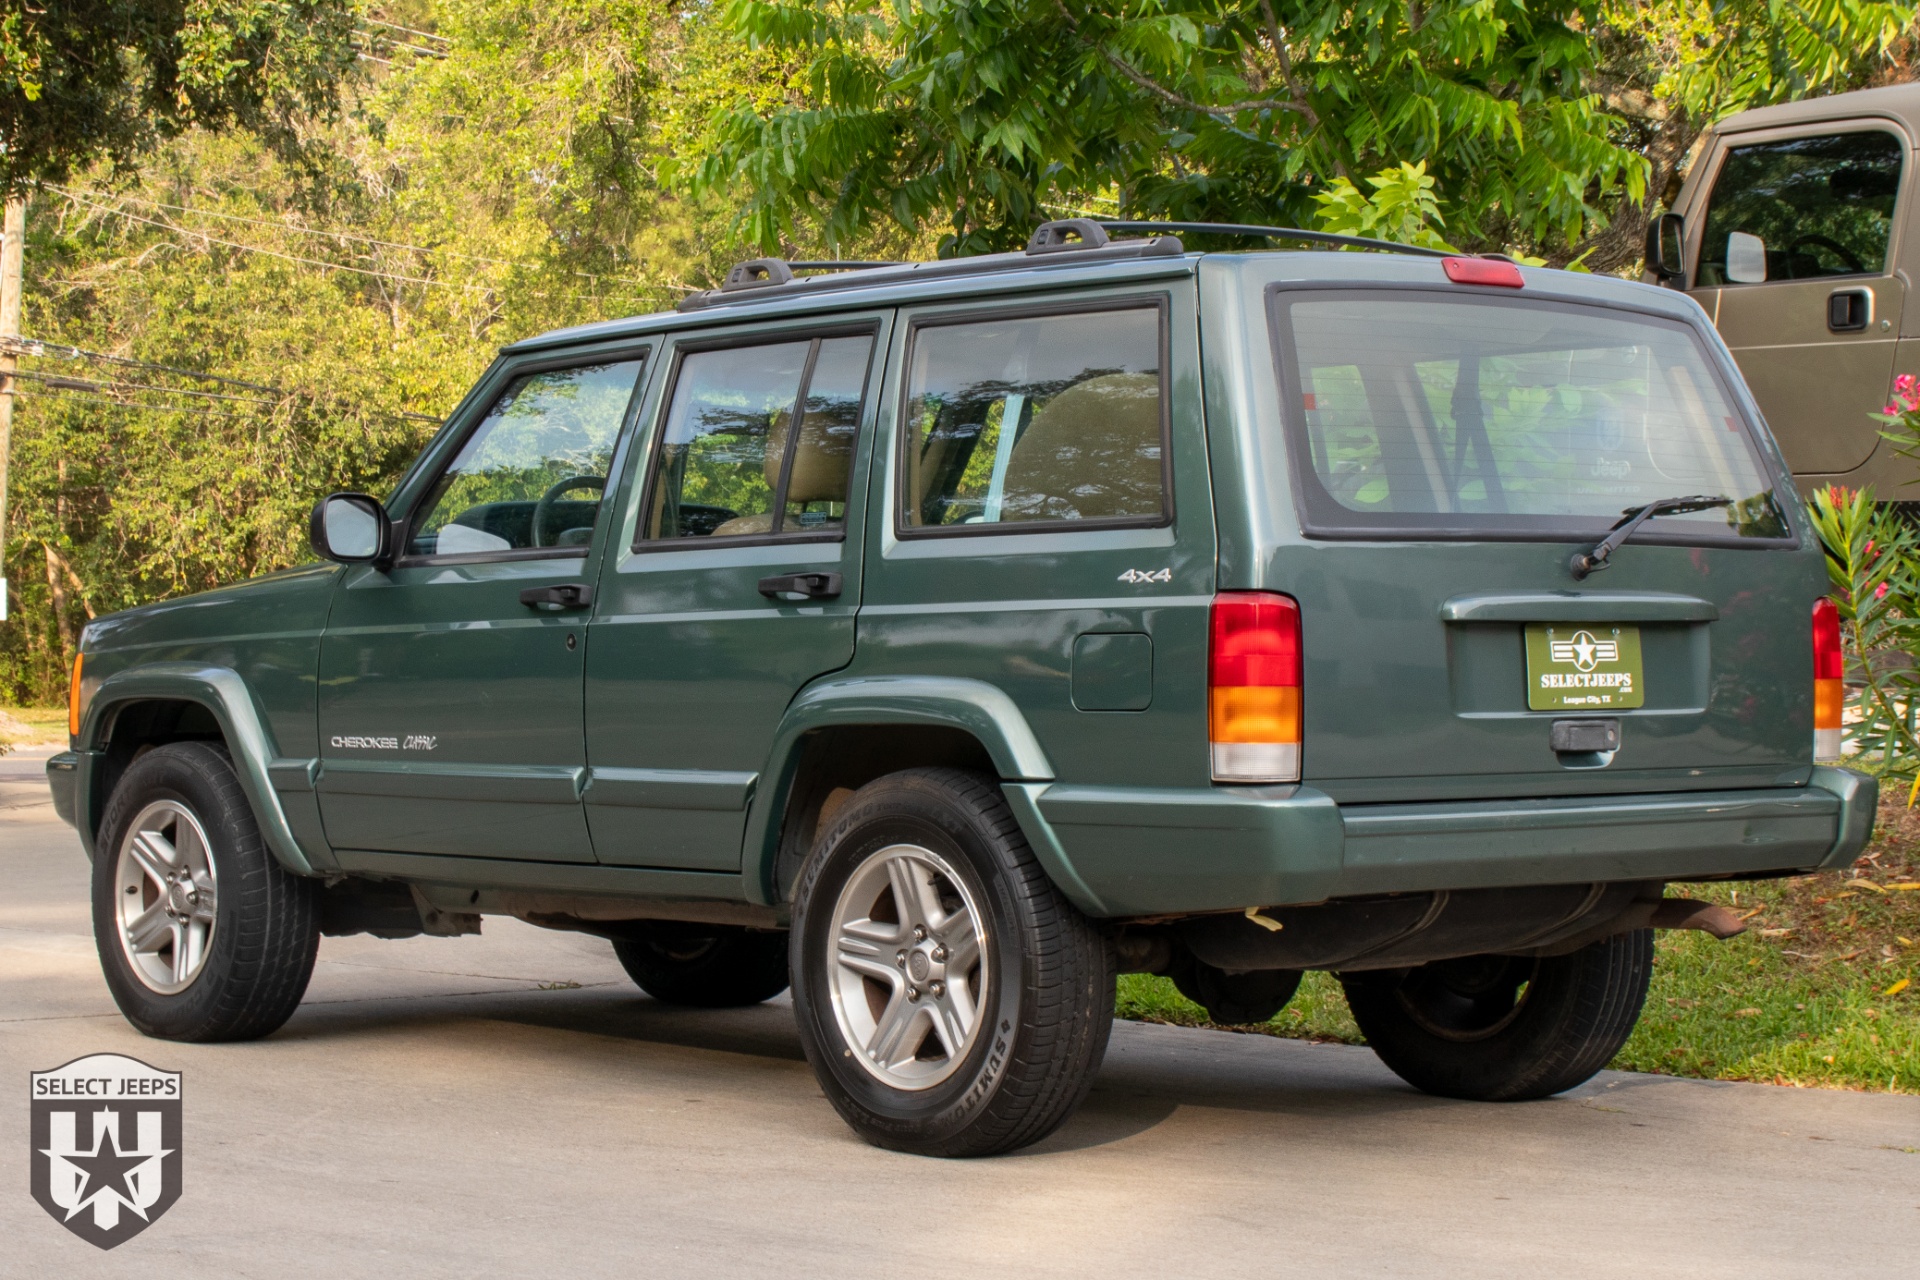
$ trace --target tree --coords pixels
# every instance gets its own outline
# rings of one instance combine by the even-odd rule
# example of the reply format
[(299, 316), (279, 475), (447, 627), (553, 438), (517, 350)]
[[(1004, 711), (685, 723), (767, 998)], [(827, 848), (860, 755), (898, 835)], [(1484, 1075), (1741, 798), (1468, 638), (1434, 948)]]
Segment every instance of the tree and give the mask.
[[(1471, 0), (1124, 0), (1102, 5), (1072, 0), (730, 0), (726, 18), (746, 39), (800, 61), (794, 94), (771, 109), (740, 103), (715, 123), (715, 150), (690, 178), (693, 190), (742, 192), (744, 226), (765, 246), (815, 226), (833, 242), (856, 239), (882, 224), (945, 224), (944, 253), (1012, 248), (1041, 217), (1063, 211), (1311, 225), (1328, 187), (1406, 164), (1423, 164), (1453, 239), (1467, 246), (1570, 246), (1603, 225), (1612, 206), (1643, 203), (1654, 164), (1616, 99), (1643, 80), (1648, 99), (1735, 102), (1732, 85), (1764, 80), (1756, 94), (1838, 83), (1873, 61), (1913, 19), (1915, 4), (1822, 0), (1801, 9), (1749, 0)], [(1709, 38), (1719, 23), (1744, 26), (1718, 45)], [(1688, 43), (1672, 32), (1701, 24), (1707, 37)], [(1677, 50), (1666, 66), (1653, 55), (1664, 39)]]
[(15, 194), (35, 182), (58, 182), (97, 159), (124, 168), (162, 141), (192, 127), (251, 129), (285, 154), (301, 154), (311, 122), (329, 118), (338, 106), (340, 81), (354, 68), (356, 0), (61, 0), (44, 6), (14, 5), (0, 22), (0, 187)]

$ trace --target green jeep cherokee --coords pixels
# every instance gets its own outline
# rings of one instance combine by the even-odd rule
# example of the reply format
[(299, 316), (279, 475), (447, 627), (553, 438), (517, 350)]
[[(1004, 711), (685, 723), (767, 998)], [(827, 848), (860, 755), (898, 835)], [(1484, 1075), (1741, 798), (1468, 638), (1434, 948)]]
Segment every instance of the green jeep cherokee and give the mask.
[(204, 1042), (266, 1035), (298, 1006), (323, 934), (469, 934), (487, 912), (606, 937), (639, 986), (661, 1000), (717, 1008), (792, 992), (801, 1040), (829, 1100), (872, 1143), (936, 1156), (1005, 1152), (1055, 1130), (1085, 1094), (1109, 1038), (1116, 972), (1162, 972), (1223, 1022), (1270, 1018), (1311, 968), (1335, 972), (1379, 1057), (1421, 1090), (1472, 1099), (1540, 1098), (1587, 1080), (1624, 1042), (1646, 996), (1655, 928), (1739, 929), (1725, 910), (1662, 894), (1666, 881), (1776, 877), (1849, 864), (1871, 832), (1875, 783), (1814, 761), (1838, 755), (1838, 635), (1821, 560), (1783, 464), (1721, 340), (1690, 298), (1646, 285), (1418, 251), (1190, 253), (1177, 237), (1220, 228), (1071, 222), (1044, 225), (1024, 254), (807, 274), (761, 259), (671, 313), (562, 331), (508, 346), (387, 500), (335, 494), (314, 511), (316, 564), (91, 623), (76, 668), (71, 749), (48, 766), (56, 801), (92, 857), (97, 947), (119, 1008), (145, 1034)]

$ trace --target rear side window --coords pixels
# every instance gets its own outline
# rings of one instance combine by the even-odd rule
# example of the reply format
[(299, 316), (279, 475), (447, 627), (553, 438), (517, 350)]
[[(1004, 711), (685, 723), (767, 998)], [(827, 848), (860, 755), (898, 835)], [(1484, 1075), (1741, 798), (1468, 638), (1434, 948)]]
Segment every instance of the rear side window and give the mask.
[(1767, 469), (1698, 338), (1685, 325), (1611, 309), (1508, 299), (1455, 298), (1431, 292), (1281, 290), (1271, 295), (1291, 440), (1308, 526), (1316, 532), (1440, 536), (1592, 536), (1609, 529), (1627, 510), (1661, 498), (1709, 494), (1735, 500), (1729, 509), (1664, 517), (1643, 537), (1786, 537)]
[[(1702, 286), (1755, 282), (1761, 260), (1766, 281), (1883, 273), (1903, 164), (1901, 141), (1886, 132), (1865, 131), (1785, 140), (1735, 148), (1728, 152), (1710, 197), (1702, 237), (1696, 283)], [(1759, 246), (1746, 242), (1747, 267), (1729, 272), (1729, 240), (1734, 235), (1758, 238)], [(1740, 263), (1743, 249), (1736, 242), (1732, 261)]]
[(847, 491), (873, 340), (869, 333), (691, 352), (682, 359), (660, 447), (642, 540), (750, 537), (840, 533), (844, 525)]
[(1162, 522), (1166, 517), (1166, 406), (1163, 351), (1164, 311), (1156, 302), (1123, 309), (923, 324), (913, 334), (905, 417), (902, 531), (990, 532), (1043, 526)]

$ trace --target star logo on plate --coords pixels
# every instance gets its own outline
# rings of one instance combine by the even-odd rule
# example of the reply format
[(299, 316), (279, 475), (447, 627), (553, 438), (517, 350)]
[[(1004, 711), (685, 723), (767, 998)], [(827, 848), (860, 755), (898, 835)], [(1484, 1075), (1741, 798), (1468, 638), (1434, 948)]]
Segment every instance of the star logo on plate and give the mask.
[(1573, 664), (1580, 672), (1590, 672), (1603, 663), (1613, 663), (1619, 660), (1618, 642), (1611, 639), (1599, 639), (1587, 630), (1580, 630), (1567, 640), (1553, 640), (1550, 645), (1551, 660), (1556, 663)]

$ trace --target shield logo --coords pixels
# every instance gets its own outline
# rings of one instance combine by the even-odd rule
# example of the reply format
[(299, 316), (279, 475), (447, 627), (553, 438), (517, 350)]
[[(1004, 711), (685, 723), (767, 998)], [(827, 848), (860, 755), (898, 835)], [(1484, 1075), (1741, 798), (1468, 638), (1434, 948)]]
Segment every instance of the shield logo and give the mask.
[(175, 1203), (181, 1191), (182, 1076), (121, 1055), (98, 1053), (31, 1076), (30, 1123), (32, 1152), (31, 1189), (34, 1199), (69, 1230), (101, 1249), (111, 1249), (140, 1233)]

